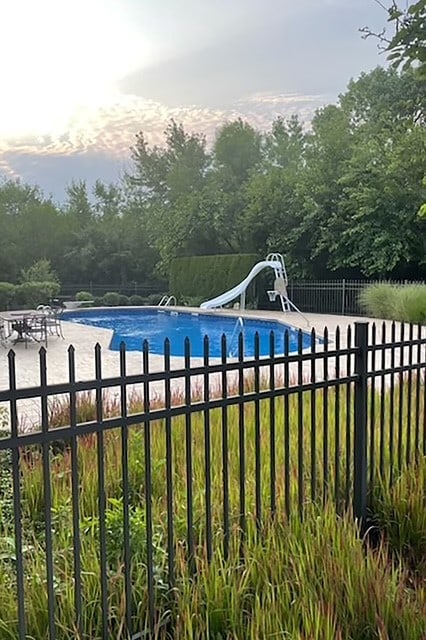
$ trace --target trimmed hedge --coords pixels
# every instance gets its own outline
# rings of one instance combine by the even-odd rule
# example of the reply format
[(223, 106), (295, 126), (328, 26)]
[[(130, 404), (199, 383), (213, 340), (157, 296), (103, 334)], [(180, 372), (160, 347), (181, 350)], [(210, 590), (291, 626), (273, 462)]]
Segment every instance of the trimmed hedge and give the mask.
[(232, 288), (245, 278), (255, 263), (259, 261), (259, 257), (255, 254), (236, 254), (230, 255), (195, 256), (174, 259), (171, 264), (169, 289), (171, 293), (179, 298), (194, 297), (208, 299), (220, 294)]

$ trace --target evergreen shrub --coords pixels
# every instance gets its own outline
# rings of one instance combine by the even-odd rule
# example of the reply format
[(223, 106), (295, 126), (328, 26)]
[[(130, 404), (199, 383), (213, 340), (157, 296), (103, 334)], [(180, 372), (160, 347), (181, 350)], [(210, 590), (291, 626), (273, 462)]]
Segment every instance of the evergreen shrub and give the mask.
[(75, 296), (75, 300), (80, 301), (92, 301), (94, 297), (90, 292), (86, 291), (78, 291)]
[(106, 293), (105, 293), (102, 299), (104, 305), (109, 306), (119, 306), (121, 297), (119, 293), (115, 292), (108, 292)]
[(216, 296), (232, 288), (244, 279), (259, 258), (256, 254), (234, 254), (228, 255), (194, 256), (174, 259), (171, 264), (169, 288), (172, 294), (180, 298), (190, 298), (194, 297), (206, 299)]

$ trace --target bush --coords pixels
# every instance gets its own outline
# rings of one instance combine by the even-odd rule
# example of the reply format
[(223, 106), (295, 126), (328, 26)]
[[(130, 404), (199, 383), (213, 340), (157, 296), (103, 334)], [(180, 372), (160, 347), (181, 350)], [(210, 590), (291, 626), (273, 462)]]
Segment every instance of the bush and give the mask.
[(205, 298), (200, 296), (187, 296), (182, 298), (179, 302), (185, 306), (194, 307), (199, 307)]
[(134, 294), (129, 297), (129, 301), (130, 305), (135, 306), (143, 306), (144, 302), (144, 298), (142, 296)]
[(129, 300), (128, 296), (124, 295), (125, 294), (120, 294), (119, 297), (119, 306), (128, 306), (129, 304)]
[(120, 294), (116, 292), (108, 292), (106, 293), (105, 293), (102, 299), (104, 305), (109, 306), (119, 306), (120, 304)]
[(414, 285), (394, 286), (387, 284), (374, 284), (363, 290), (360, 296), (360, 305), (371, 317), (387, 319), (404, 322), (421, 323), (426, 323), (426, 285)]
[(8, 308), (12, 303), (16, 292), (16, 288), (13, 284), (6, 282), (0, 282), (0, 309), (4, 310)]
[(246, 277), (252, 267), (260, 259), (254, 254), (237, 254), (233, 255), (198, 256), (183, 258), (178, 258), (172, 261), (170, 275), (170, 291), (179, 298), (186, 297), (196, 297), (202, 299), (211, 298), (230, 289)]
[(152, 294), (148, 295), (145, 299), (147, 305), (152, 306), (157, 306), (163, 296), (168, 294), (159, 293), (155, 293), (157, 294)]
[(421, 324), (426, 324), (426, 285), (408, 285), (400, 288), (398, 294), (398, 314), (401, 318), (395, 318), (403, 321)]
[(75, 296), (75, 300), (80, 301), (92, 301), (93, 299), (93, 294), (89, 293), (91, 292), (83, 291), (78, 291)]
[(35, 308), (41, 304), (49, 304), (50, 300), (58, 296), (60, 289), (60, 285), (56, 282), (50, 281), (48, 282), (25, 282), (16, 286), (16, 294), (14, 302), (14, 305), (25, 308)]

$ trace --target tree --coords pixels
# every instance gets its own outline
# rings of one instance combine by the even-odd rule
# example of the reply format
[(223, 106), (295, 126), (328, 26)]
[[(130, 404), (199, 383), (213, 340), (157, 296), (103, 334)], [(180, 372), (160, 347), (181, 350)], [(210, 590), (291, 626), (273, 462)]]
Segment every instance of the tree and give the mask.
[(90, 204), (86, 181), (81, 180), (79, 181), (72, 181), (66, 190), (67, 196), (67, 201), (65, 207), (66, 213), (74, 218), (78, 222), (79, 226), (87, 224), (90, 220), (93, 212), (91, 202)]
[(46, 199), (38, 188), (14, 180), (4, 180), (0, 185), (0, 271), (2, 279), (14, 282), (18, 280), (21, 269), (26, 269), (35, 262), (42, 259), (50, 259), (55, 271), (57, 270), (57, 261), (60, 257), (69, 235), (68, 225), (59, 211), (50, 199)]
[(228, 176), (235, 184), (241, 184), (248, 178), (250, 173), (258, 166), (262, 158), (261, 147), (261, 136), (253, 127), (240, 119), (226, 124), (220, 130), (216, 138), (213, 151), (216, 165), (223, 170), (224, 175)]
[(420, 77), (426, 79), (426, 5), (425, 0), (420, 0), (404, 7), (395, 0), (387, 7), (379, 0), (374, 0), (388, 13), (388, 21), (392, 28), (392, 33), (388, 35), (385, 27), (380, 33), (374, 33), (367, 26), (360, 29), (365, 38), (374, 37), (378, 39), (380, 48), (388, 53), (388, 58), (394, 67), (405, 70), (412, 66), (416, 68)]
[(39, 260), (33, 264), (27, 269), (23, 269), (21, 272), (21, 282), (58, 282), (57, 274), (53, 271), (50, 260), (45, 258), (40, 260)]
[(199, 202), (205, 183), (211, 161), (206, 149), (205, 136), (187, 133), (182, 126), (172, 120), (165, 131), (165, 148), (149, 147), (142, 132), (137, 135), (135, 147), (131, 148), (131, 155), (134, 165), (133, 172), (126, 177), (128, 189), (132, 192), (133, 203), (138, 202), (139, 212), (149, 236), (150, 242), (160, 253), (164, 265), (174, 257), (189, 251), (196, 251), (197, 244), (203, 247), (203, 226), (200, 215)]
[(396, 71), (377, 69), (369, 74), (363, 74), (358, 81), (352, 82), (336, 107), (327, 107), (314, 117), (312, 137), (307, 154), (307, 166), (301, 188), (304, 202), (304, 211), (299, 230), (307, 239), (311, 261), (316, 273), (324, 266), (334, 270), (350, 268), (365, 276), (386, 276), (403, 272), (409, 265), (421, 262), (424, 246), (416, 213), (424, 197), (424, 189), (421, 183), (425, 165), (426, 131), (416, 119), (416, 107), (423, 90), (422, 83), (414, 79), (411, 71), (399, 75)]

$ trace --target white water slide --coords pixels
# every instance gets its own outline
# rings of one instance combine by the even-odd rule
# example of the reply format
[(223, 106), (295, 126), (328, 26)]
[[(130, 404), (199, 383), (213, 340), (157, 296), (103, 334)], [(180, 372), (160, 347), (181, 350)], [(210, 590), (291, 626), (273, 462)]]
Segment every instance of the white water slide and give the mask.
[(245, 297), (246, 289), (259, 272), (267, 268), (273, 269), (275, 274), (274, 289), (268, 292), (271, 301), (275, 300), (279, 295), (283, 311), (290, 311), (291, 308), (300, 313), (299, 309), (290, 301), (287, 295), (287, 275), (283, 258), (281, 254), (276, 253), (272, 253), (267, 256), (265, 260), (255, 264), (245, 279), (230, 290), (210, 300), (204, 302), (199, 306), (204, 309), (211, 309), (221, 307), (226, 304), (230, 303), (240, 296), (240, 309), (245, 309)]
[[(206, 301), (201, 304), (201, 308), (208, 309), (220, 307), (226, 304), (230, 303), (238, 297), (244, 296), (245, 292), (249, 285), (259, 272), (266, 268), (276, 268), (276, 263), (266, 260), (255, 264), (245, 279), (230, 290), (210, 300)], [(242, 304), (240, 308), (244, 308)]]

